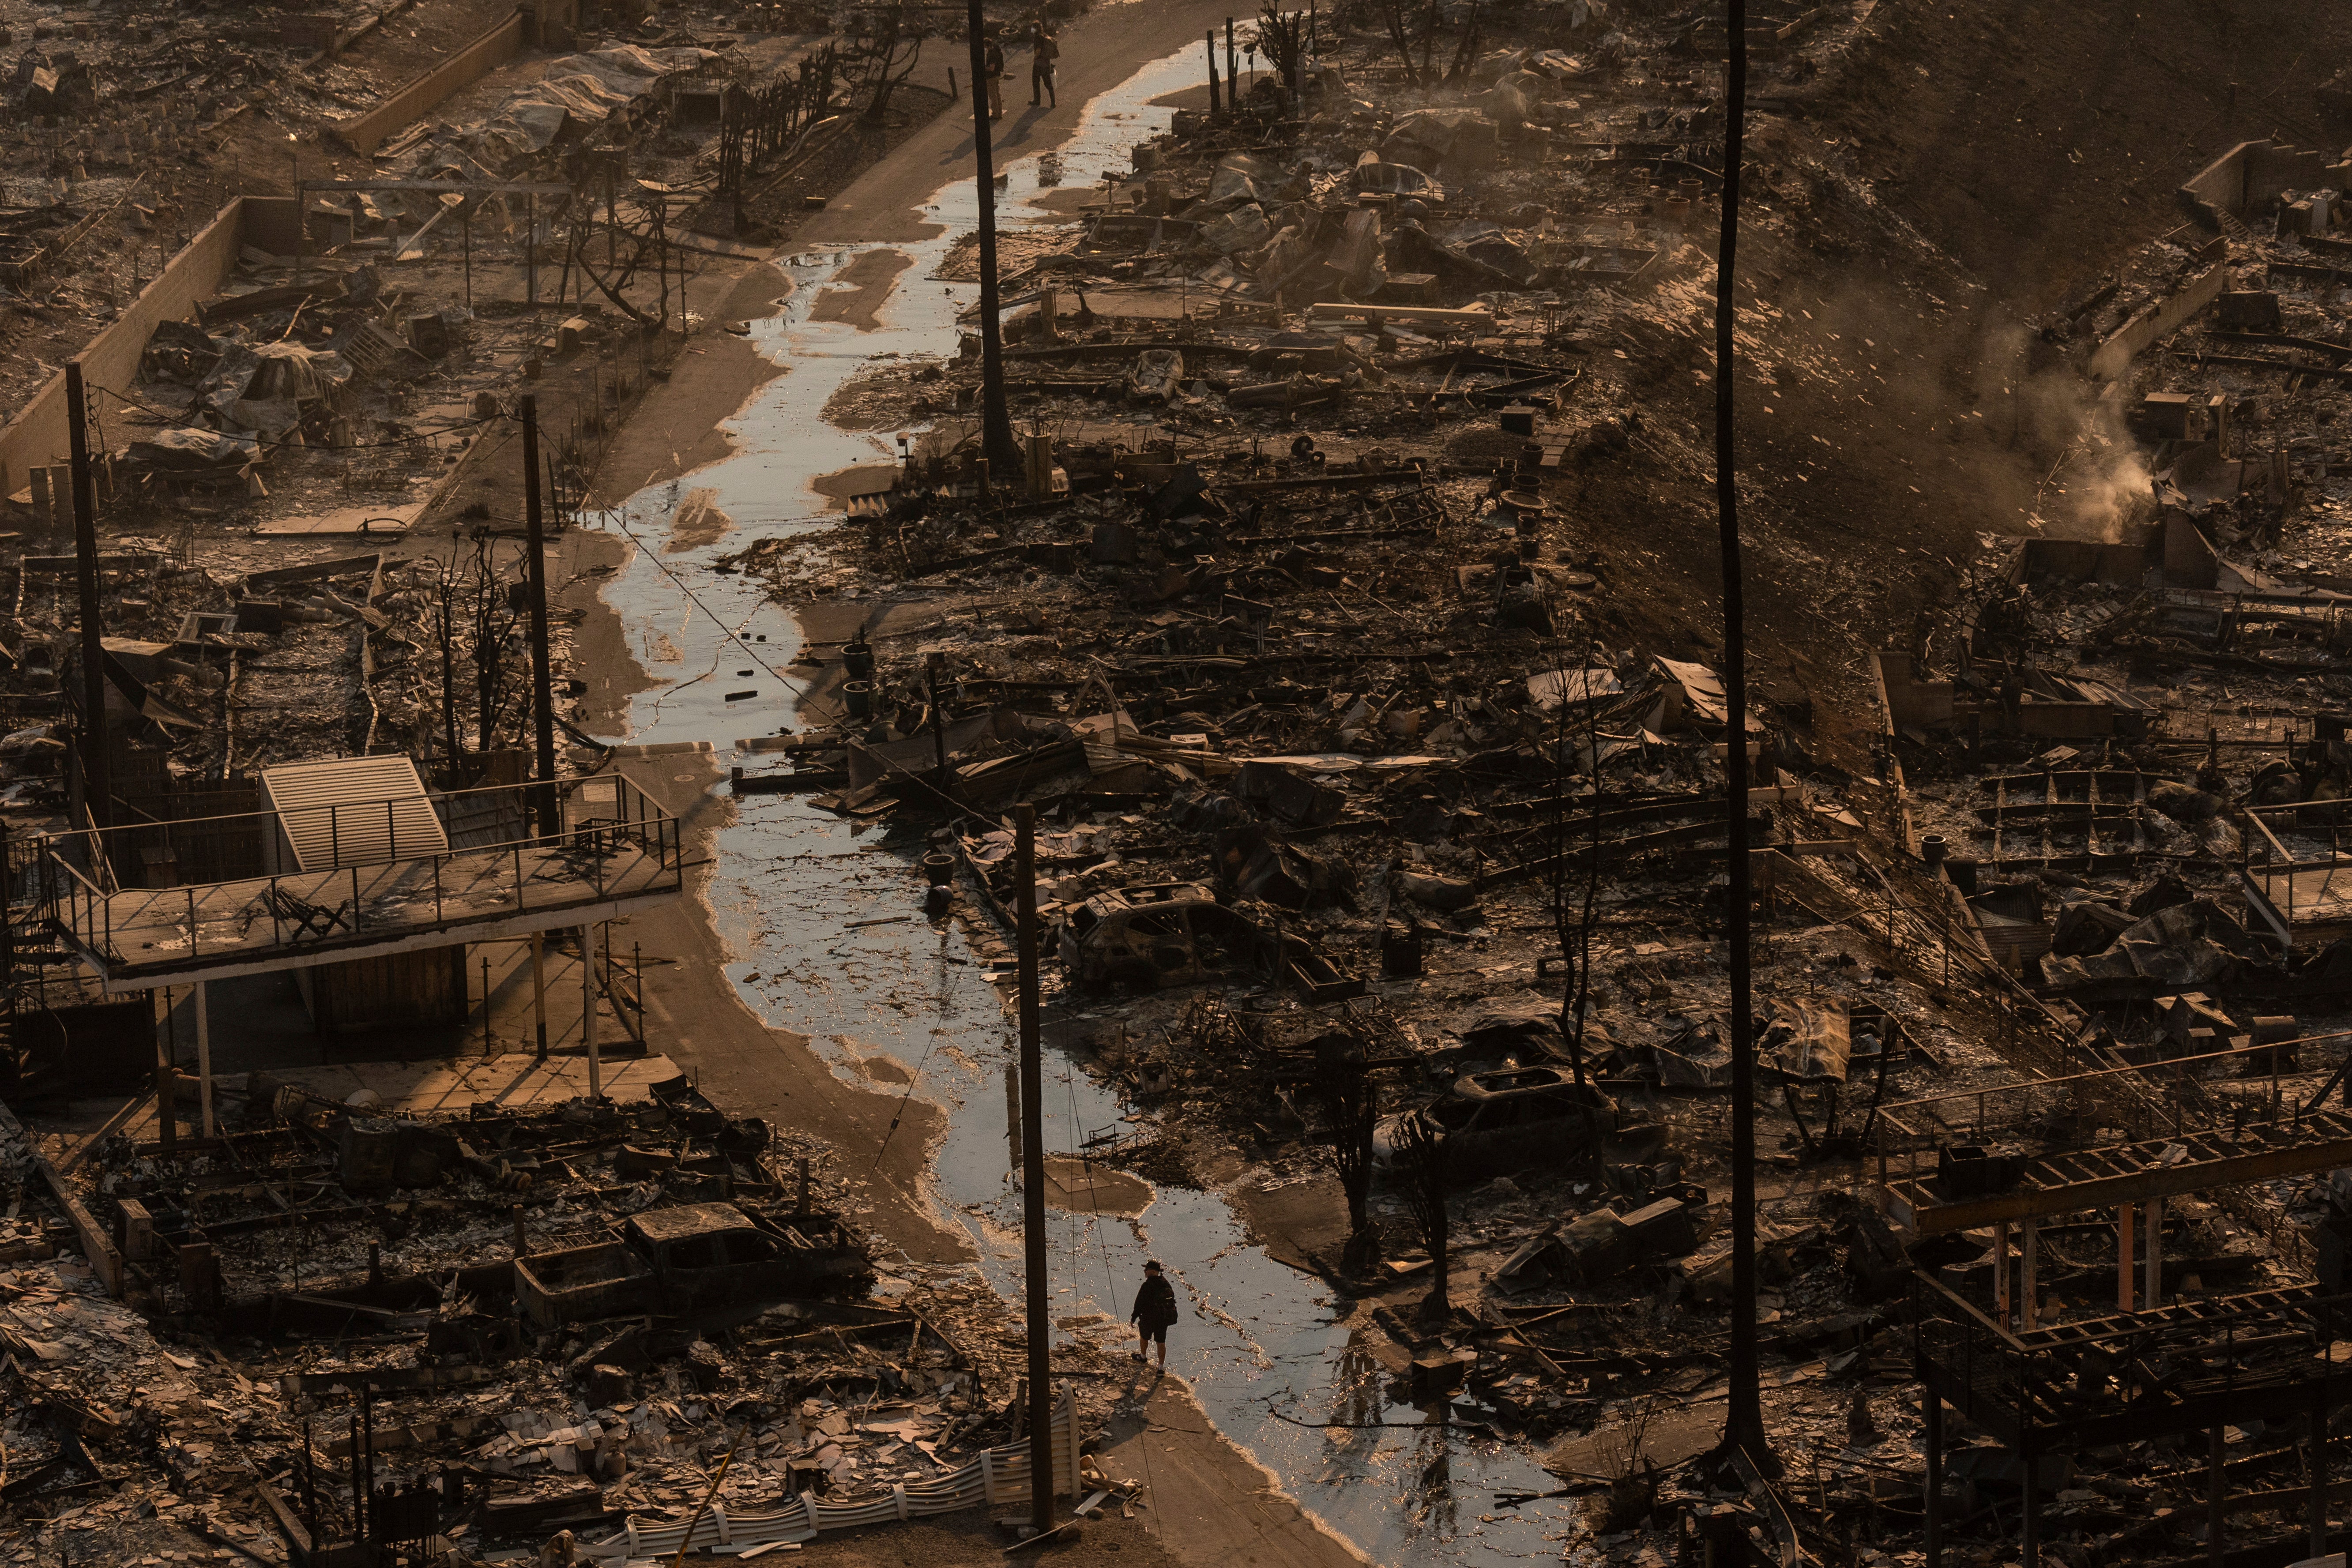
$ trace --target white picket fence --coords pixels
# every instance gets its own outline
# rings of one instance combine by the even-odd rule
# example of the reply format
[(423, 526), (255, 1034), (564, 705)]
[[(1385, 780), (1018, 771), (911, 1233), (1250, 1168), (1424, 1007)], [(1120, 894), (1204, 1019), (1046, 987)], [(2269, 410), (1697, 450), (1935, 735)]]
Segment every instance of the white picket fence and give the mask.
[[(778, 1512), (730, 1515), (717, 1502), (705, 1510), (688, 1540), (685, 1521), (663, 1524), (631, 1520), (621, 1532), (602, 1541), (581, 1543), (584, 1555), (623, 1565), (671, 1559), (681, 1550), (740, 1554), (758, 1547), (809, 1541), (818, 1533), (959, 1511), (1002, 1502), (1025, 1502), (1030, 1495), (1030, 1441), (1024, 1440), (984, 1450), (960, 1468), (930, 1480), (892, 1485), (887, 1491), (834, 1501), (807, 1493), (786, 1499)], [(1075, 1403), (1066, 1386), (1055, 1403), (1048, 1434), (1055, 1493), (1074, 1497), (1079, 1494), (1079, 1460)]]

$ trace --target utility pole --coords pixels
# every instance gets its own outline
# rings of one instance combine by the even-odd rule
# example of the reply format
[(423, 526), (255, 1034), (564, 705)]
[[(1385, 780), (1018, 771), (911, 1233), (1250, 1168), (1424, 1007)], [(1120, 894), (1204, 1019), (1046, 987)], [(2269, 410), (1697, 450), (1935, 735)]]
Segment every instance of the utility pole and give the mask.
[(981, 0), (967, 0), (970, 61), (975, 89), (972, 100), (979, 219), (980, 314), (982, 369), (982, 458), (998, 472), (1007, 471), (1020, 459), (1009, 417), (1001, 336), (992, 131), (985, 84), (985, 26)]
[(538, 429), (535, 395), (523, 395), (520, 400), (527, 522), (527, 587), (531, 649), (537, 775), (541, 786), (536, 793), (540, 834), (551, 839), (560, 831), (560, 811), (554, 784), (555, 766), (543, 535), (538, 456)]
[(1054, 1482), (1051, 1419), (1052, 1412), (1044, 1163), (1042, 1142), (1042, 1056), (1039, 1015), (1039, 973), (1034, 853), (1034, 808), (1025, 803), (1016, 809), (1017, 945), (1024, 1232), (1025, 1250), (1026, 1318), (1033, 1533), (1041, 1534), (1052, 1527)]
[[(82, 363), (76, 358), (66, 366), (72, 502), (74, 510), (83, 710), (80, 765), (85, 807), (91, 826), (102, 832), (111, 826), (110, 763), (106, 717), (106, 690), (95, 528), (95, 498), (88, 439), (89, 424)], [(93, 845), (90, 868), (94, 872), (107, 853), (101, 839)]]
[(1727, 113), (1717, 305), (1717, 474), (1724, 619), (1724, 680), (1728, 715), (1726, 752), (1730, 875), (1727, 904), (1732, 1067), (1731, 1331), (1728, 1407), (1722, 1447), (1727, 1454), (1744, 1452), (1759, 1468), (1774, 1468), (1761, 1417), (1757, 1327), (1754, 1026), (1752, 1014), (1752, 870), (1750, 863), (1742, 551), (1738, 535), (1735, 434), (1735, 274), (1747, 69), (1744, 0), (1727, 0)]

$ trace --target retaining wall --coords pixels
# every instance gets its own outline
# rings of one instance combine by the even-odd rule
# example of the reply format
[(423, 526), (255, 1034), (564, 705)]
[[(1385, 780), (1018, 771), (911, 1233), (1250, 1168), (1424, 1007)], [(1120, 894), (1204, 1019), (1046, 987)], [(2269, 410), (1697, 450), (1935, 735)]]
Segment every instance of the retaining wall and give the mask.
[(2345, 187), (2347, 164), (2330, 162), (2326, 153), (2265, 140), (2240, 142), (2200, 170), (2177, 190), (2178, 198), (2191, 216), (2218, 231), (2223, 215), (2259, 214), (2268, 204), (2288, 192)]
[(377, 147), (393, 134), (520, 53), (525, 42), (525, 18), (519, 9), (430, 71), (411, 80), (368, 111), (335, 123), (332, 132), (362, 156), (372, 156)]
[[(291, 217), (291, 198), (233, 198), (166, 266), (119, 318), (90, 340), (79, 356), (94, 401), (99, 387), (126, 393), (136, 378), (142, 353), (160, 323), (191, 317), (197, 303), (216, 294), (237, 258), (254, 219), (276, 216), (264, 210), (275, 205), (289, 209), (275, 226), (284, 226)], [(31, 468), (68, 461), (69, 436), (64, 373), (61, 369), (0, 431), (0, 496), (10, 495), (27, 481)]]
[(2229, 268), (2219, 265), (2168, 299), (2146, 306), (2096, 348), (2087, 362), (2084, 374), (2095, 382), (2113, 381), (2124, 374), (2138, 353), (2175, 331), (2220, 296), (2228, 280)]

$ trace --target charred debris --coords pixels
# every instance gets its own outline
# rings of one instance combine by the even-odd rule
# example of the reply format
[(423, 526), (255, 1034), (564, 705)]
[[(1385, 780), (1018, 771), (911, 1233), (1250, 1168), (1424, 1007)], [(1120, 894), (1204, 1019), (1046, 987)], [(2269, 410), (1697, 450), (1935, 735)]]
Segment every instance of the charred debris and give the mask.
[[(1588, 395), (1590, 363), (1704, 280), (1721, 112), (1703, 71), (1669, 68), (1702, 39), (1568, 14), (1455, 35), (1451, 64), (1369, 27), (1297, 44), (1270, 16), (1255, 34), (1265, 68), (1237, 96), (1223, 36), (1205, 51), (1223, 87), (1020, 244), (1004, 334), (1017, 464), (983, 460), (979, 356), (880, 366), (834, 411), (887, 431), (893, 406), (938, 421), (848, 486), (850, 520), (832, 535), (761, 542), (727, 563), (856, 629), (804, 651), (815, 727), (751, 745), (737, 792), (807, 791), (916, 860), (935, 915), (964, 907), (1007, 972), (1014, 805), (1034, 808), (1054, 1028), (1145, 1114), (1086, 1156), (1170, 1181), (1227, 1162), (1261, 1237), (1353, 1299), (1392, 1389), (1469, 1434), (1540, 1445), (1604, 1549), (1645, 1563), (1708, 1548), (1780, 1560), (2247, 1561), (2341, 1545), (2330, 1488), (2347, 1417), (2340, 1359), (2352, 921), (2336, 881), (2352, 702), (2351, 587), (2307, 564), (2345, 524), (2328, 429), (2342, 412), (2342, 161), (2264, 142), (2234, 148), (2181, 192), (2181, 226), (2042, 328), (2036, 364), (2087, 384), (2094, 413), (2052, 482), (2114, 497), (2105, 540), (1988, 540), (1950, 607), (1877, 639), (1863, 766), (1828, 765), (1801, 697), (1732, 716), (1715, 669), (1635, 642), (1605, 564), (1558, 543), (1582, 473), (1643, 448), (1643, 411)], [(1730, 1288), (1726, 1195), (1725, 748), (1750, 749), (1759, 1079), (1763, 1399), (1780, 1476), (1712, 1467)], [(1811, 12), (1762, 34), (1769, 91), (1792, 89), (1841, 46), (1837, 25)], [(1314, 1204), (1272, 1197), (1312, 1175)]]
[[(2060, 479), (2115, 497), (2105, 537), (1989, 543), (1948, 612), (1876, 640), (1866, 763), (1832, 765), (1801, 693), (1735, 714), (1705, 657), (1646, 643), (1609, 563), (1561, 542), (1587, 475), (1678, 455), (1597, 361), (1685, 330), (1713, 286), (1708, 232), (1721, 175), (1720, 21), (1575, 3), (1537, 9), (1388, 5), (1245, 18), (1203, 41), (1211, 94), (1101, 183), (1049, 164), (1078, 221), (1021, 234), (1003, 270), (1015, 454), (977, 450), (978, 355), (877, 366), (834, 414), (931, 421), (897, 461), (853, 478), (843, 530), (758, 542), (728, 563), (799, 605), (877, 599), (803, 652), (808, 727), (747, 745), (738, 792), (807, 791), (907, 855), (933, 913), (968, 915), (985, 962), (1010, 981), (1015, 807), (1034, 808), (1050, 1030), (1136, 1108), (1136, 1129), (1076, 1155), (1173, 1184), (1221, 1168), (1262, 1238), (1351, 1301), (1377, 1384), (1457, 1440), (1534, 1447), (1577, 1502), (1579, 1545), (1633, 1561), (2270, 1561), (2340, 1547), (2345, 1252), (2352, 1232), (2352, 910), (2336, 881), (2352, 708), (2352, 584), (2324, 575), (2352, 495), (2328, 468), (2343, 391), (2343, 159), (2264, 142), (2233, 147), (2182, 190), (2182, 226), (2041, 326), (2044, 365), (2106, 390)], [(821, 163), (890, 116), (928, 23), (870, 7), (814, 49), (699, 16), (585, 18), (553, 6), (510, 24), (548, 68), (400, 124), (376, 124), (364, 24), (261, 39), (47, 38), (12, 89), (43, 117), (41, 200), (0, 224), (0, 284), (49, 313), (87, 312), (77, 485), (61, 382), (0, 476), (19, 535), (0, 571), (14, 1083), (3, 1133), (6, 1553), (305, 1563), (567, 1560), (793, 1544), (826, 1528), (1020, 1500), (1037, 1438), (1061, 1492), (1149, 1503), (1086, 1455), (1112, 1380), (1073, 1375), (1039, 1431), (998, 1301), (968, 1275), (877, 1258), (822, 1146), (717, 1107), (661, 1066), (608, 956), (578, 1050), (524, 1103), (325, 1087), (323, 1071), (216, 1071), (174, 1031), (152, 1095), (110, 1127), (41, 1128), (63, 1091), (126, 1093), (152, 1069), (154, 1004), (216, 962), (298, 963), (445, 935), (463, 1018), (468, 933), (521, 908), (468, 858), (532, 855), (571, 931), (681, 887), (677, 826), (635, 799), (567, 710), (595, 675), (561, 612), (534, 659), (516, 451), (528, 394), (549, 536), (575, 523), (604, 443), (701, 310), (688, 274), (782, 226)], [(1726, 861), (1731, 813), (1749, 821), (1757, 904), (1762, 1394), (1778, 1474), (1713, 1464), (1729, 1312)], [(1842, 5), (1751, 18), (1758, 104), (1795, 102), (1867, 17)], [(289, 156), (289, 196), (146, 200), (139, 159), (213, 160)], [(399, 764), (330, 801), (323, 852), (286, 791), (321, 759)], [(566, 731), (561, 800), (533, 786), (539, 715)], [(298, 68), (333, 115), (244, 90)], [(352, 876), (362, 858), (434, 873), (434, 896)], [(383, 812), (385, 840), (344, 855), (341, 805)], [(1120, 1345), (1082, 1334), (1056, 1373), (1105, 1373)]]
[[(954, 1482), (988, 1449), (1005, 1480), (1020, 1479), (1015, 1382), (985, 1291), (953, 1271), (877, 1278), (866, 1242), (792, 1136), (719, 1110), (683, 1077), (606, 1097), (449, 1115), (330, 1099), (289, 1078), (257, 1073), (222, 1085), (217, 1134), (134, 1121), (51, 1161), (11, 1117), (5, 1129), (14, 1234), (8, 1243), (9, 1507), (18, 1521), (204, 1560), (307, 1563), (345, 1552), (414, 1561), (595, 1552), (627, 1519), (687, 1521), (715, 1497), (745, 1545), (814, 1534), (793, 1500), (805, 1497), (828, 1529), (870, 1521), (856, 1500)], [(1070, 1480), (1103, 1479), (1069, 1435), (1087, 1415), (1066, 1404), (1055, 1429)]]
[[(12, 53), (0, 279), (7, 328), (57, 326), (71, 372), (16, 385), (0, 446), (0, 705), (6, 998), (0, 1079), (0, 1553), (8, 1560), (431, 1563), (630, 1554), (629, 1519), (670, 1519), (680, 1544), (746, 1543), (1008, 1500), (1025, 1489), (1030, 1432), (995, 1298), (962, 1270), (876, 1269), (876, 1252), (825, 1147), (713, 1104), (648, 1039), (640, 954), (611, 927), (683, 884), (679, 824), (610, 766), (614, 753), (574, 721), (595, 668), (561, 591), (611, 570), (568, 551), (594, 467), (646, 384), (664, 378), (719, 295), (701, 279), (897, 125), (917, 37), (860, 12), (827, 37), (779, 6), (586, 16), (568, 6), (409, 17), (431, 40), (418, 58), (388, 12), (209, 23), (39, 21)], [(1059, 1489), (1126, 1498), (1078, 1449), (1103, 1415), (1091, 1384), (1064, 1398), (1042, 1438)], [(527, 995), (519, 1053), (499, 1055), (492, 992)], [(295, 1019), (205, 993), (259, 975)]]

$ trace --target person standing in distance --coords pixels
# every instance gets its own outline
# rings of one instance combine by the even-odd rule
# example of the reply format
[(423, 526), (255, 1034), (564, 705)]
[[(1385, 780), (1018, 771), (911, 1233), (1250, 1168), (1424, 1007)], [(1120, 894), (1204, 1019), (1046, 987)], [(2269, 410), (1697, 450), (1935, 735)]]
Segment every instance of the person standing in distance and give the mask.
[(1132, 1356), (1137, 1363), (1145, 1363), (1144, 1346), (1157, 1344), (1157, 1369), (1164, 1373), (1167, 1352), (1166, 1331), (1177, 1321), (1178, 1313), (1173, 1289), (1156, 1259), (1145, 1264), (1146, 1279), (1137, 1294), (1130, 1320), (1139, 1333), (1139, 1347)]
[(983, 70), (986, 77), (986, 98), (989, 117), (992, 121), (1003, 119), (1003, 80), (1006, 73), (1006, 63), (1003, 45), (992, 25), (985, 35), (983, 49)]
[(1033, 37), (1033, 107), (1042, 106), (1057, 107), (1055, 65), (1058, 56), (1058, 43), (1050, 30), (1041, 19), (1035, 26)]

